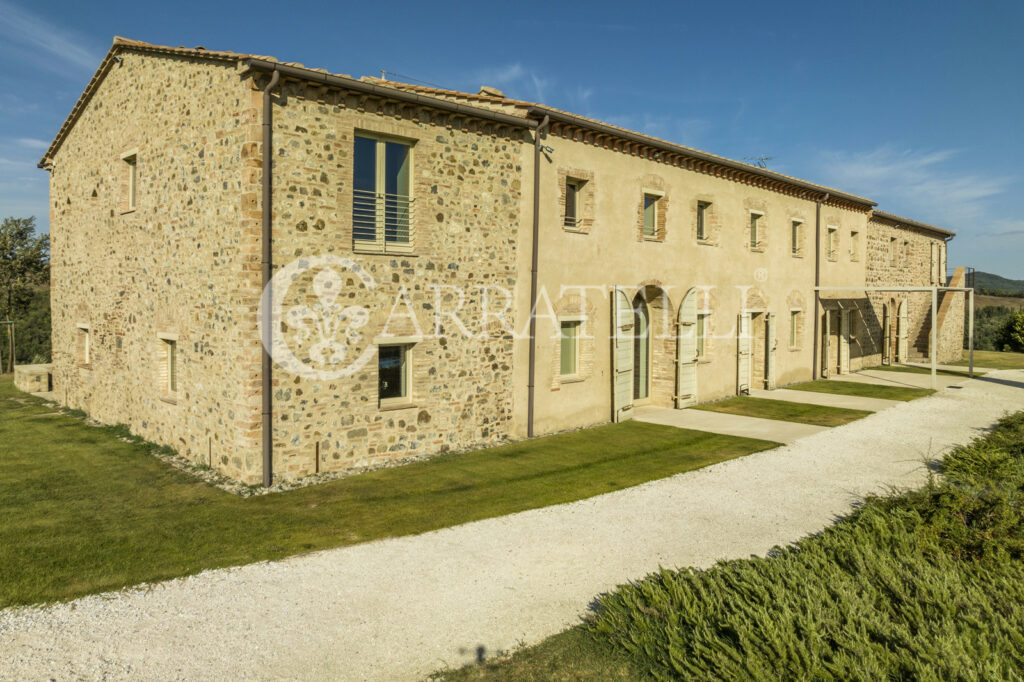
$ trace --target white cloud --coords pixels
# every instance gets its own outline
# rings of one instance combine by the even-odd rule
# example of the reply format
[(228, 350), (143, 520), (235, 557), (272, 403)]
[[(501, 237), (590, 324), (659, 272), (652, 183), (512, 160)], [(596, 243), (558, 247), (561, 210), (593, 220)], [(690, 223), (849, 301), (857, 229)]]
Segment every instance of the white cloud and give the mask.
[(44, 150), (49, 147), (49, 143), (43, 140), (31, 138), (17, 138), (17, 142), (23, 146), (32, 149)]
[(973, 223), (986, 214), (988, 207), (985, 200), (1003, 193), (1015, 182), (1016, 178), (961, 171), (952, 167), (952, 163), (961, 152), (952, 149), (931, 151), (897, 150), (887, 145), (865, 152), (829, 152), (822, 155), (820, 176), (825, 183), (878, 201), (880, 209), (946, 226)]
[(510, 97), (544, 103), (546, 90), (553, 83), (548, 79), (525, 67), (519, 62), (500, 66), (490, 67), (479, 70), (465, 80), (470, 82), (469, 89), (473, 91), (481, 85), (496, 87), (504, 91)]
[(16, 43), (37, 50), (41, 50), (62, 63), (84, 70), (93, 71), (98, 65), (101, 57), (83, 43), (80, 37), (47, 21), (36, 15), (0, 0), (0, 34), (6, 43)]

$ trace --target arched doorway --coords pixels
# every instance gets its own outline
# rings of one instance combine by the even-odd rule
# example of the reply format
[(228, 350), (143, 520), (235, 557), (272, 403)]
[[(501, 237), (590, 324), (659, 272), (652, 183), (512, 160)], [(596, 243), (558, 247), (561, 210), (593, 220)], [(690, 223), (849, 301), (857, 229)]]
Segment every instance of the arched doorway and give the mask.
[(634, 401), (641, 401), (648, 400), (650, 396), (651, 373), (650, 312), (645, 298), (642, 291), (633, 298), (634, 324), (634, 334), (633, 395)]

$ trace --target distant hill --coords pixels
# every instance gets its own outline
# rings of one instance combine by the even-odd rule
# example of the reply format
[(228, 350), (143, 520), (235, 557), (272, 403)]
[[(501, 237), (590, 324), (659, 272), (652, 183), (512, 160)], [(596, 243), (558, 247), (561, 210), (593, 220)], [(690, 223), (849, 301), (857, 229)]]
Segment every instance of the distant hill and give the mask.
[(1024, 296), (1024, 280), (1015, 280), (1002, 277), (994, 274), (977, 271), (975, 274), (975, 288), (978, 293), (1000, 296)]

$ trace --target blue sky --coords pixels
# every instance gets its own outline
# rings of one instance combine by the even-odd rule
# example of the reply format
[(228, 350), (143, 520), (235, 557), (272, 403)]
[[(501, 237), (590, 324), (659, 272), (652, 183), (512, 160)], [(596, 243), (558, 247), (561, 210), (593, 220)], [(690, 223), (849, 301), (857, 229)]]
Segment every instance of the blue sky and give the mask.
[(0, 197), (0, 215), (36, 215), (44, 229), (47, 223), (47, 174), (34, 167), (116, 34), (156, 43), (264, 54), (356, 76), (392, 71), (446, 87), (475, 90), (483, 83), (499, 87), (511, 96), (539, 101), (736, 159), (769, 155), (769, 168), (875, 199), (883, 210), (958, 230), (948, 262), (1024, 279), (1024, 215), (1016, 204), (1024, 189), (1024, 137), (1021, 127), (1024, 7), (1022, 2), (816, 2), (528, 3), (403, 3), (139, 2), (0, 2)]

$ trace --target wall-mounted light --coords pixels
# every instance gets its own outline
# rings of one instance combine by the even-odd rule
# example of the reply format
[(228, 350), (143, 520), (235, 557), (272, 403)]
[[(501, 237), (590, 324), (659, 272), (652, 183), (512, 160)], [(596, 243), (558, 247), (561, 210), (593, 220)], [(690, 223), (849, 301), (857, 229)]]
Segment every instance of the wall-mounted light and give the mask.
[(541, 147), (541, 150), (549, 154), (553, 153), (554, 151), (553, 147), (545, 145)]

